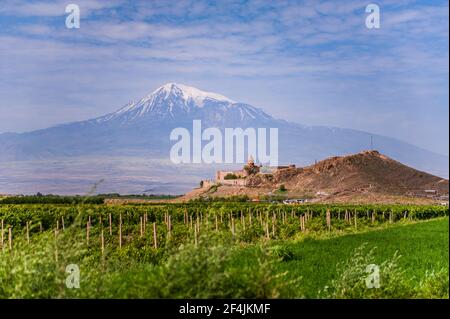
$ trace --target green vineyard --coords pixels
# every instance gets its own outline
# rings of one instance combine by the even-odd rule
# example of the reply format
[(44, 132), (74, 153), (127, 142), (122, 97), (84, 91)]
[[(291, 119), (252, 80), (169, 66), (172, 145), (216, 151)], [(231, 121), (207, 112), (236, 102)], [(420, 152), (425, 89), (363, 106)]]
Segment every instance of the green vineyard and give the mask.
[[(0, 278), (0, 298), (29, 297), (137, 297), (154, 298), (235, 297), (257, 297), (261, 298), (319, 296), (321, 290), (301, 291), (300, 284), (283, 279), (282, 265), (296, 259), (294, 245), (307, 245), (310, 240), (324, 241), (334, 240), (343, 236), (365, 236), (373, 232), (388, 232), (395, 228), (421, 224), (429, 220), (448, 220), (448, 206), (374, 205), (293, 205), (213, 202), (209, 203), (118, 205), (90, 204), (0, 204), (1, 231)], [(84, 275), (81, 279), (81, 289), (66, 289), (64, 282), (66, 267), (71, 264), (77, 264)], [(406, 298), (419, 296), (417, 288), (404, 288)], [(438, 263), (438, 274), (448, 273), (448, 265)]]

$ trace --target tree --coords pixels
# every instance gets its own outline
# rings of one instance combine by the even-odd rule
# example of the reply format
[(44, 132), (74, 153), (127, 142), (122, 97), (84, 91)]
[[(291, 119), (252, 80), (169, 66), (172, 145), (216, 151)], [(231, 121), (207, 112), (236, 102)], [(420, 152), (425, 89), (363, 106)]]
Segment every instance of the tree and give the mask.
[(238, 179), (238, 176), (236, 174), (232, 173), (229, 173), (225, 175), (224, 178), (226, 180), (231, 180)]
[(249, 175), (254, 175), (258, 173), (259, 173), (260, 169), (258, 166), (252, 165), (246, 165), (245, 164), (244, 169), (247, 173)]

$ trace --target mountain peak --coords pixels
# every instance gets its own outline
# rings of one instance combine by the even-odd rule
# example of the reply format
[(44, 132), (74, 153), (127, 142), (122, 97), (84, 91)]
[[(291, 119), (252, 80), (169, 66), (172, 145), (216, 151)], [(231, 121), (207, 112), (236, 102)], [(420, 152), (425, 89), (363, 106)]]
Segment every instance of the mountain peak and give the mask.
[(184, 120), (190, 117), (194, 116), (209, 120), (211, 125), (216, 124), (233, 123), (249, 121), (263, 121), (272, 120), (273, 118), (261, 110), (250, 105), (236, 102), (222, 95), (216, 93), (204, 91), (187, 85), (172, 82), (165, 84), (141, 99), (137, 102), (132, 102), (126, 105), (117, 111), (95, 119), (99, 123), (114, 120), (119, 120), (124, 124), (143, 119), (153, 121), (180, 119)]
[(203, 91), (194, 87), (189, 86), (182, 84), (174, 83), (170, 82), (160, 87), (151, 94), (150, 97), (159, 95), (164, 93), (164, 98), (167, 98), (171, 95), (182, 97), (185, 102), (189, 102), (191, 100), (197, 105), (201, 107), (206, 99), (229, 103), (234, 103), (236, 102), (222, 95), (215, 93), (211, 92)]

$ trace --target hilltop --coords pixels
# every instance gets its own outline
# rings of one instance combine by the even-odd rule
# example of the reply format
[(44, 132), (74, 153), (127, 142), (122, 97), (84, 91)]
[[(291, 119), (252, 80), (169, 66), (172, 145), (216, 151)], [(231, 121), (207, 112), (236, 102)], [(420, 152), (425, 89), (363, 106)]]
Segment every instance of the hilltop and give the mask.
[[(313, 201), (334, 202), (409, 202), (413, 203), (428, 202), (448, 198), (449, 185), (448, 180), (414, 169), (375, 151), (364, 151), (353, 155), (332, 157), (318, 162), (313, 165), (299, 168), (292, 167), (279, 170), (272, 174), (258, 174), (248, 177), (245, 186), (221, 186), (214, 188), (214, 192), (207, 189), (197, 189), (186, 195), (185, 199), (197, 198), (202, 196), (225, 197), (233, 195), (246, 195), (252, 198), (260, 198), (264, 196), (277, 196), (309, 198)], [(282, 184), (287, 189), (283, 192), (279, 190)]]

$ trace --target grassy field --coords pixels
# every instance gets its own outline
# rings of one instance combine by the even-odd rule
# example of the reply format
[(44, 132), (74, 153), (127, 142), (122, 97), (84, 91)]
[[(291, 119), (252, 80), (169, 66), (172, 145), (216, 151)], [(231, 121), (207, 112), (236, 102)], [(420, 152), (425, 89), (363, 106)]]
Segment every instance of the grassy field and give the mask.
[[(448, 208), (409, 206), (309, 206), (251, 205), (239, 203), (213, 203), (202, 205), (197, 203), (190, 205), (123, 205), (119, 206), (97, 205), (0, 205), (0, 218), (4, 227), (0, 257), (0, 298), (448, 298)], [(366, 267), (371, 264), (379, 266), (380, 288), (366, 288)], [(67, 265), (75, 265), (79, 269), (80, 288), (71, 289), (67, 285)]]
[[(413, 283), (423, 280), (427, 272), (436, 271), (443, 269), (448, 271), (449, 265), (449, 223), (448, 218), (439, 218), (439, 219), (411, 224), (404, 224), (379, 230), (341, 236), (328, 239), (316, 239), (308, 238), (300, 242), (284, 242), (280, 243), (289, 256), (287, 260), (278, 262), (275, 268), (278, 272), (288, 272), (286, 279), (291, 280), (301, 278), (299, 285), (289, 291), (288, 297), (298, 297), (302, 295), (308, 298), (319, 298), (318, 292), (333, 280), (337, 278), (336, 266), (340, 263), (351, 258), (354, 250), (362, 245), (366, 245), (366, 252), (375, 247), (373, 262), (379, 264), (391, 258), (397, 251), (400, 256), (398, 266), (405, 272), (405, 276)], [(255, 248), (251, 247), (239, 251), (239, 257), (234, 260), (242, 266), (253, 261), (249, 257)]]

